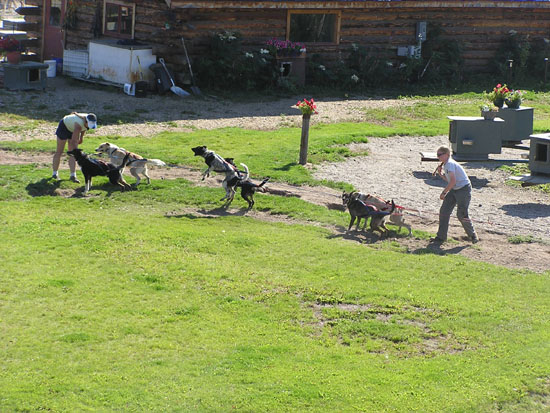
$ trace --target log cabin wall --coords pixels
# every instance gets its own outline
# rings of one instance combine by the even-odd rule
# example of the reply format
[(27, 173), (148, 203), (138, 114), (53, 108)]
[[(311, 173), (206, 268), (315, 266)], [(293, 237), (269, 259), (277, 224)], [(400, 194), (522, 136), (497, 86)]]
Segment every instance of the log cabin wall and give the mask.
[[(366, 8), (341, 8), (341, 25), (338, 45), (308, 45), (308, 55), (319, 53), (328, 64), (345, 56), (353, 43), (367, 47), (386, 58), (398, 61), (397, 46), (415, 45), (416, 25), (417, 21), (426, 21), (430, 25), (439, 25), (443, 30), (443, 35), (456, 40), (462, 45), (466, 71), (488, 71), (489, 63), (493, 58), (501, 42), (512, 29), (521, 35), (527, 35), (532, 40), (539, 38), (550, 38), (550, 6), (512, 7), (494, 6), (488, 7), (468, 6), (450, 7), (445, 1), (446, 6), (418, 7), (411, 1), (402, 1), (397, 8), (386, 2), (370, 2)], [(230, 2), (218, 2), (217, 8), (194, 8), (190, 7), (170, 9), (163, 0), (136, 0), (135, 39), (153, 46), (153, 53), (175, 65), (177, 70), (185, 67), (181, 36), (185, 37), (190, 54), (197, 59), (204, 52), (212, 35), (225, 30), (238, 31), (243, 35), (243, 47), (257, 50), (271, 37), (286, 38), (287, 9), (282, 7), (261, 8), (257, 7), (232, 7)], [(66, 49), (85, 48), (88, 41), (94, 38), (94, 28), (103, 10), (103, 1), (77, 0), (79, 5), (77, 29), (66, 32)], [(165, 29), (165, 23), (171, 24), (169, 29)], [(223, 8), (222, 3), (227, 3), (229, 7)]]

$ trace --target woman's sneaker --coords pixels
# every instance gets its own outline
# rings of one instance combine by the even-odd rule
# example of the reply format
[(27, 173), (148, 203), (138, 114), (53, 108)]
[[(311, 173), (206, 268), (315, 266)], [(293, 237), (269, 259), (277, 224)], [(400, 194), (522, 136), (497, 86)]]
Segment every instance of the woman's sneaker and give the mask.
[(80, 182), (76, 176), (71, 176), (70, 178), (70, 182), (71, 181), (75, 183), (80, 183)]
[(52, 174), (51, 180), (52, 179), (56, 181), (60, 181), (59, 175), (57, 174)]

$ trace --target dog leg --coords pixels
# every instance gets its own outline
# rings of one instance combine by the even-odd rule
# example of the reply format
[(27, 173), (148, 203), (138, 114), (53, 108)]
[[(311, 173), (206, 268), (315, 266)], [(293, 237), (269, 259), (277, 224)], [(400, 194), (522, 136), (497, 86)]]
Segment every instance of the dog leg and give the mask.
[(147, 181), (148, 186), (150, 183), (150, 178), (148, 174), (148, 171), (147, 166), (145, 166), (142, 173), (144, 173), (142, 174), (146, 177)]
[(91, 188), (92, 182), (92, 178), (90, 177), (85, 177), (85, 187), (84, 194), (87, 194), (88, 192)]
[(133, 168), (129, 170), (131, 171), (130, 172), (133, 177), (135, 177), (136, 181), (135, 185), (137, 186), (141, 183), (140, 182), (141, 179), (137, 170), (137, 168)]
[(253, 205), (254, 205), (254, 201), (252, 197), (248, 194), (243, 194), (241, 191), (241, 196), (248, 204), (248, 208), (249, 210), (252, 209)]
[(350, 224), (349, 224), (347, 232), (349, 232), (351, 229), (356, 218), (355, 216), (351, 215), (351, 217)]

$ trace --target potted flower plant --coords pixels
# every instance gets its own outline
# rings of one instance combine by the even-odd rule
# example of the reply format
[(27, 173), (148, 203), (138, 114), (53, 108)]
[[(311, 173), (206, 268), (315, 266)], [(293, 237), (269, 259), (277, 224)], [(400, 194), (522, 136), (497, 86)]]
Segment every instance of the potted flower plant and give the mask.
[(491, 109), (488, 105), (484, 105), (480, 107), (481, 111), (481, 116), (486, 120), (494, 120), (494, 119), (498, 114), (498, 108), (492, 107)]
[(495, 106), (499, 108), (502, 108), (504, 104), (506, 98), (510, 92), (506, 84), (502, 85), (498, 83), (495, 88), (490, 92), (486, 94), (488, 100)]
[(505, 99), (505, 102), (508, 107), (512, 109), (517, 109), (521, 106), (523, 93), (521, 90), (514, 90), (509, 93)]
[(22, 49), (21, 44), (18, 40), (10, 36), (0, 37), (0, 53), (6, 56), (8, 63), (15, 64), (19, 63)]

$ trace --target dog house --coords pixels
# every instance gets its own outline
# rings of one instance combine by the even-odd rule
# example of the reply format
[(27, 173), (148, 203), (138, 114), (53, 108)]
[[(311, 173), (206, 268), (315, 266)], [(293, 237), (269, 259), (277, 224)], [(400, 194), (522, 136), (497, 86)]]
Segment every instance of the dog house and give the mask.
[(535, 134), (530, 136), (529, 168), (532, 174), (541, 174), (550, 175), (550, 133), (543, 134)]
[(449, 138), (454, 159), (459, 160), (487, 160), (490, 153), (501, 153), (503, 131), (506, 123), (503, 119), (497, 117), (493, 120), (486, 120), (482, 117), (447, 116), (450, 121), (449, 130)]
[(502, 119), (506, 122), (502, 136), (502, 146), (513, 146), (521, 143), (522, 140), (528, 139), (533, 132), (533, 108), (529, 107), (521, 107), (516, 109), (505, 107), (507, 108), (500, 108), (498, 112), (498, 117)]
[(288, 57), (276, 57), (277, 64), (280, 70), (281, 77), (286, 78), (292, 79), (296, 84), (301, 86), (305, 85), (305, 81), (306, 63), (305, 54), (302, 54), (298, 56)]
[(46, 64), (35, 62), (22, 62), (18, 64), (4, 64), (4, 88), (11, 90), (44, 90), (47, 86), (47, 70), (49, 66)]

